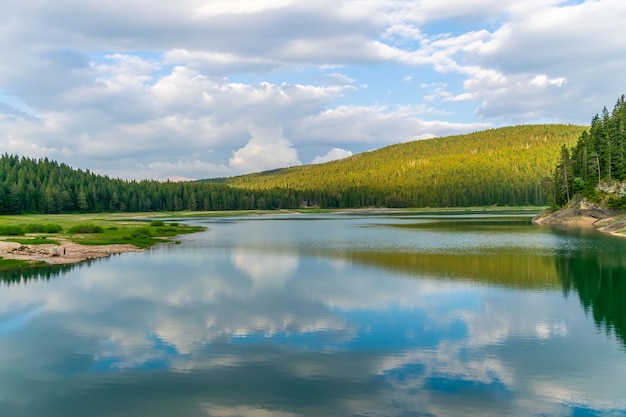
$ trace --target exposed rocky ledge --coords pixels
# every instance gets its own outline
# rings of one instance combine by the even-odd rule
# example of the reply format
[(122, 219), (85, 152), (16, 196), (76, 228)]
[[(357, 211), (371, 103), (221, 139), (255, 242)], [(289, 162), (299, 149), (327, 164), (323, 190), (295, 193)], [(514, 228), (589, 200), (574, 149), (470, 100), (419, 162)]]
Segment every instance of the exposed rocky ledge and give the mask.
[(532, 220), (534, 224), (559, 225), (583, 227), (594, 227), (600, 231), (617, 235), (626, 236), (626, 214), (624, 211), (607, 208), (589, 201), (585, 198), (579, 198), (574, 200), (565, 208), (555, 211), (551, 210), (547, 210), (539, 214)]

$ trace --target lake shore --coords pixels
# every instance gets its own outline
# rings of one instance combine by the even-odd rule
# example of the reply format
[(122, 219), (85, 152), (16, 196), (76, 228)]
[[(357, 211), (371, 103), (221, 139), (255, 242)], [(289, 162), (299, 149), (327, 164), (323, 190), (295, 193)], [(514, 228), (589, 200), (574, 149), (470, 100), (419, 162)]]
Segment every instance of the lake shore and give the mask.
[(621, 237), (626, 237), (626, 214), (619, 212), (613, 211), (587, 204), (584, 202), (580, 202), (569, 207), (555, 211), (547, 210), (539, 214), (533, 218), (532, 223), (538, 225), (556, 225), (569, 227), (586, 228), (594, 228), (601, 232)]
[[(54, 240), (59, 244), (25, 244), (8, 241), (9, 237), (0, 238), (0, 259), (23, 261), (33, 264), (42, 263), (53, 265), (74, 264), (93, 259), (107, 257), (115, 254), (140, 252), (145, 249), (132, 244), (82, 244), (73, 242), (64, 236), (55, 236)], [(591, 228), (620, 237), (626, 237), (626, 215), (622, 213), (617, 213), (579, 203), (570, 207), (555, 211), (546, 210), (533, 218), (533, 224), (542, 225), (557, 225), (569, 227)], [(361, 212), (378, 213), (401, 212), (413, 212), (413, 210), (383, 209), (342, 210), (339, 212)], [(235, 212), (224, 213), (218, 212), (194, 212), (193, 215), (198, 217), (231, 215), (254, 214)], [(487, 208), (455, 209), (454, 211), (467, 211), (492, 211)], [(444, 209), (430, 209), (426, 211), (448, 211)], [(308, 211), (287, 211), (294, 214)], [(279, 214), (286, 214), (282, 210)]]
[(106, 257), (116, 254), (135, 252), (141, 252), (143, 249), (130, 244), (85, 245), (78, 244), (65, 239), (57, 239), (61, 245), (49, 244), (26, 245), (15, 242), (6, 241), (4, 240), (0, 241), (0, 257), (4, 259), (8, 259), (24, 261), (33, 263), (40, 262), (44, 262), (51, 265), (72, 264), (79, 263), (87, 260)]
[(175, 221), (165, 221), (161, 219), (170, 217), (169, 213), (98, 213), (94, 214), (53, 214), (49, 215), (33, 214), (0, 216), (0, 270), (16, 269), (47, 264), (52, 265), (72, 264), (122, 253), (138, 252), (157, 244), (171, 242), (177, 243), (177, 238), (181, 235), (203, 231), (206, 227), (181, 224)]

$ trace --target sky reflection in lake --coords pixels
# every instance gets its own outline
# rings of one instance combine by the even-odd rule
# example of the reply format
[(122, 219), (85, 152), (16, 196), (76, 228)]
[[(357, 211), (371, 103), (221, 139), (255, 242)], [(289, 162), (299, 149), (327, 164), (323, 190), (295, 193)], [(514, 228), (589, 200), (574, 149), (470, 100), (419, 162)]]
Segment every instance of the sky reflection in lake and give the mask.
[[(56, 278), (0, 286), (0, 416), (9, 416), (320, 416), (584, 415), (626, 415), (626, 355), (619, 327), (625, 311), (609, 299), (613, 308), (602, 310), (596, 292), (587, 296), (583, 286), (599, 287), (593, 271), (613, 275), (615, 291), (623, 291), (623, 241), (595, 235), (590, 238), (530, 226), (499, 224), (413, 227), (430, 219), (345, 215), (202, 220), (209, 228), (205, 233), (184, 237), (182, 245), (165, 245), (140, 254), (127, 254), (64, 271)], [(589, 251), (575, 251), (577, 239), (596, 249), (592, 260)], [(572, 273), (582, 269), (584, 277)]]

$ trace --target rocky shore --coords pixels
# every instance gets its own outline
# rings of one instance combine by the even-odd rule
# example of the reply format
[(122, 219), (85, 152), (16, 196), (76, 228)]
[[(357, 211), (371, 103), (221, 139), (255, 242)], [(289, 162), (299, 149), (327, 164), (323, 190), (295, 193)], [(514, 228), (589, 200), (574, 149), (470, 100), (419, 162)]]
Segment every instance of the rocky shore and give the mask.
[(579, 227), (593, 227), (603, 232), (621, 236), (626, 236), (626, 214), (622, 211), (610, 209), (601, 206), (590, 202), (587, 199), (583, 198), (571, 202), (567, 207), (555, 211), (547, 210), (536, 216), (533, 220), (533, 224), (544, 225), (559, 225)]

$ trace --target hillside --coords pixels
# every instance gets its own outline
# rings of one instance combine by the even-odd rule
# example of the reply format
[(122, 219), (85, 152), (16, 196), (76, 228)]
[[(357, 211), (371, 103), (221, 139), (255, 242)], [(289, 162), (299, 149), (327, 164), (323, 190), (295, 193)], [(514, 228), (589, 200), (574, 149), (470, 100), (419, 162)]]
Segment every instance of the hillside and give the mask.
[(356, 155), (345, 159), (317, 165), (307, 165), (224, 179), (218, 182), (240, 189), (254, 191), (288, 189), (299, 194), (305, 204), (323, 207), (443, 207), (499, 205), (544, 205), (548, 203), (545, 182), (550, 178), (562, 145), (572, 146), (586, 128), (572, 125), (526, 125), (494, 129), (470, 134), (403, 143)]
[(585, 128), (571, 125), (538, 125), (501, 128), (465, 135), (417, 141), (395, 145), (325, 164), (301, 166), (233, 178), (177, 183), (150, 181), (125, 181), (74, 169), (46, 158), (37, 160), (5, 154), (0, 157), (0, 214), (95, 212), (130, 212), (196, 210), (265, 210), (311, 206), (327, 208), (396, 207), (450, 207), (499, 205), (547, 205), (546, 185), (562, 146), (572, 146)]

